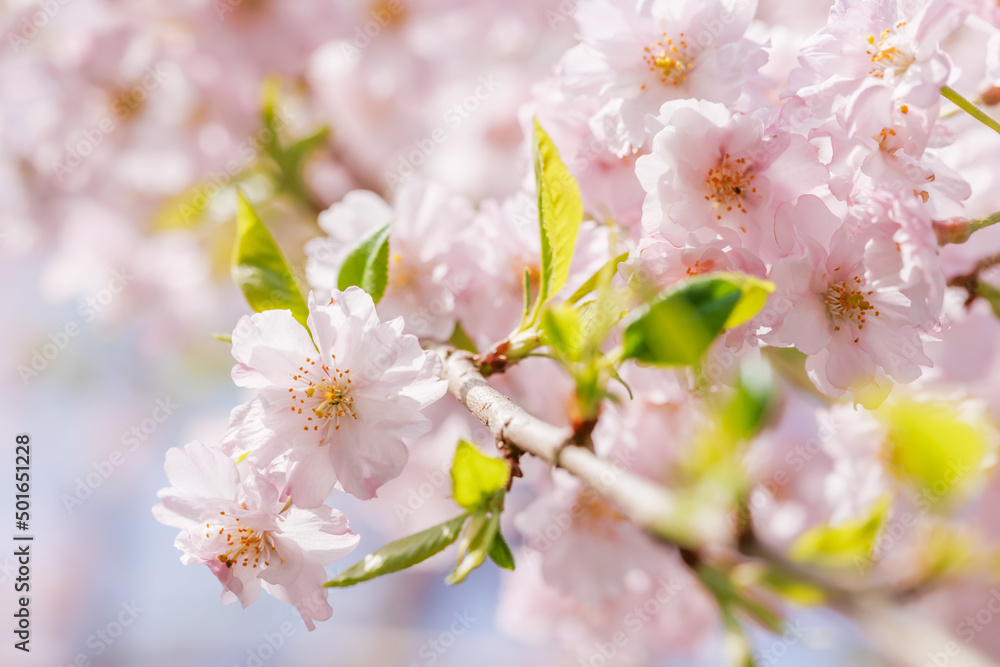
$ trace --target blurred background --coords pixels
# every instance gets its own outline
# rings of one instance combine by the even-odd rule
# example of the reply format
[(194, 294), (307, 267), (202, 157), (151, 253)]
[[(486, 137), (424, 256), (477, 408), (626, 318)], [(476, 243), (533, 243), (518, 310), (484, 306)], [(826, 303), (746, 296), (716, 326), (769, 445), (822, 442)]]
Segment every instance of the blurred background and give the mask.
[[(0, 1), (0, 274), (4, 297), (0, 391), (5, 444), (1, 479), (12, 480), (15, 434), (31, 437), (31, 653), (16, 652), (5, 626), (0, 665), (217, 666), (605, 665), (599, 652), (588, 661), (551, 643), (523, 644), (497, 629), (499, 571), (485, 566), (460, 587), (442, 584), (450, 554), (414, 571), (331, 593), (334, 617), (309, 634), (292, 608), (265, 595), (247, 610), (219, 604), (220, 587), (207, 568), (184, 567), (172, 545), (177, 531), (154, 522), (150, 509), (165, 481), (164, 452), (194, 439), (217, 441), (225, 432), (230, 408), (247, 399), (230, 382), (231, 355), (211, 333), (228, 333), (248, 308), (228, 277), (237, 184), (251, 196), (293, 262), (301, 267), (303, 243), (318, 234), (317, 215), (352, 189), (365, 188), (389, 196), (400, 179), (417, 172), (475, 200), (514, 194), (527, 170), (519, 110), (573, 40), (572, 0), (131, 0)], [(363, 539), (351, 561), (414, 528), (443, 518), (441, 477), (421, 472), (386, 485), (379, 501), (362, 504), (340, 493), (333, 500)], [(806, 639), (783, 643), (772, 655), (786, 664), (861, 664), (856, 631), (826, 612), (806, 612), (800, 618)], [(761, 17), (780, 10), (785, 29), (806, 35), (823, 25), (828, 2), (778, 7), (777, 1), (760, 5)], [(12, 546), (0, 548), (3, 616), (11, 626), (16, 565)], [(695, 656), (656, 664), (722, 665), (720, 650), (709, 644)], [(397, 509), (426, 481), (436, 488), (432, 498), (412, 503), (404, 522)], [(0, 516), (13, 516), (13, 482), (0, 484)], [(449, 451), (428, 453), (421, 470), (446, 469)], [(757, 648), (766, 652), (778, 640), (756, 632)]]

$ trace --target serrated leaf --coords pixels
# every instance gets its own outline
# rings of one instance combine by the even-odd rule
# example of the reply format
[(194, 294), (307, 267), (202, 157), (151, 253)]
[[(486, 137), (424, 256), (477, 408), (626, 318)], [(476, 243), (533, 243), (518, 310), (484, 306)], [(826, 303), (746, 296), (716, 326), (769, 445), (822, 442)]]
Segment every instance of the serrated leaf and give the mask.
[(581, 299), (589, 294), (603, 284), (607, 284), (616, 272), (619, 264), (627, 259), (630, 253), (626, 252), (611, 259), (582, 284), (567, 300), (566, 303), (571, 304), (575, 304)]
[(425, 560), (443, 550), (457, 539), (469, 514), (465, 513), (448, 521), (391, 543), (366, 556), (360, 561), (326, 583), (326, 587), (347, 587), (380, 576), (402, 570)]
[(453, 484), (453, 494), (457, 503), (466, 509), (474, 510), (484, 505), (496, 493), (506, 487), (511, 469), (506, 461), (482, 454), (476, 446), (462, 439), (458, 444), (451, 473)]
[(252, 309), (256, 312), (275, 309), (288, 309), (298, 321), (305, 326), (308, 314), (306, 301), (284, 257), (273, 238), (243, 193), (238, 192), (237, 234), (231, 262), (231, 272), (234, 282), (239, 286)]
[(338, 277), (338, 289), (343, 291), (352, 286), (360, 287), (372, 297), (373, 301), (377, 304), (383, 295), (388, 282), (389, 240), (392, 222), (383, 226), (361, 241), (348, 255), (341, 267)]
[(887, 517), (892, 498), (887, 494), (876, 501), (867, 515), (855, 518), (834, 526), (823, 524), (806, 531), (794, 542), (789, 555), (795, 560), (802, 562), (811, 562), (830, 567), (844, 567), (868, 561), (874, 543)]
[(508, 545), (498, 529), (489, 552), (490, 559), (500, 567), (511, 571), (515, 570), (515, 564), (513, 555)]
[(914, 486), (931, 505), (936, 505), (950, 497), (954, 491), (976, 475), (989, 451), (989, 429), (985, 415), (962, 412), (960, 405), (943, 400), (895, 400), (887, 403), (876, 413), (889, 428), (885, 451), (889, 469), (898, 477)]
[(536, 306), (537, 310), (550, 297), (556, 294), (567, 282), (579, 228), (583, 218), (583, 207), (577, 183), (562, 161), (555, 146), (536, 118), (534, 122), (534, 165), (538, 196), (538, 208), (542, 254), (540, 294)]
[(472, 517), (484, 516), (484, 521), (470, 521), (467, 531), (467, 546), (460, 549), (459, 561), (454, 569), (447, 577), (445, 581), (449, 586), (462, 582), (468, 575), (485, 561), (499, 532), (499, 523), (500, 515), (499, 511), (494, 511), (487, 517), (485, 508)]
[(742, 296), (741, 288), (732, 281), (721, 278), (712, 277), (688, 280), (635, 312), (624, 333), (624, 358), (662, 366), (698, 364), (714, 340), (722, 331)]

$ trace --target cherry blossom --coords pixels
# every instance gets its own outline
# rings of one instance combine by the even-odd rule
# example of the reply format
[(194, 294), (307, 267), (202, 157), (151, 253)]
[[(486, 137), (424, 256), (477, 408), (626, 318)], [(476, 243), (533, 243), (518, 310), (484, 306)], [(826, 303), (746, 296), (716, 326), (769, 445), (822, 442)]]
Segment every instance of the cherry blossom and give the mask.
[(643, 208), (643, 226), (647, 233), (659, 233), (676, 244), (690, 235), (703, 243), (718, 238), (767, 258), (773, 258), (773, 216), (776, 208), (817, 187), (826, 180), (826, 168), (818, 160), (816, 148), (809, 145), (805, 138), (774, 127), (757, 116), (734, 114), (721, 104), (684, 100), (665, 104), (655, 122), (660, 129), (653, 138), (651, 153), (638, 158), (635, 171), (647, 194)]
[(391, 222), (388, 284), (378, 309), (381, 316), (388, 318), (403, 316), (408, 334), (444, 341), (450, 337), (455, 326), (455, 301), (469, 279), (468, 251), (462, 246), (462, 239), (473, 215), (471, 204), (461, 197), (449, 194), (441, 185), (412, 179), (406, 182), (397, 193), (394, 207), (390, 208), (378, 195), (367, 191), (355, 191), (320, 215), (320, 224), (330, 236), (312, 240), (306, 249), (311, 257), (306, 269), (310, 282), (317, 290), (331, 291), (336, 288), (338, 272), (348, 252), (366, 237), (384, 225)]
[(647, 139), (645, 117), (656, 112), (667, 100), (690, 98), (730, 104), (737, 101), (747, 81), (767, 59), (761, 47), (742, 37), (753, 16), (756, 3), (748, 0), (697, 2), (670, 2), (666, 0), (638, 3), (621, 0), (588, 0), (579, 4), (575, 17), (580, 28), (582, 42), (565, 54), (558, 70), (560, 81), (572, 98), (599, 99), (603, 106), (590, 120), (595, 135), (604, 139), (611, 150), (620, 156), (643, 147)]
[(432, 425), (420, 411), (441, 397), (447, 388), (438, 378), (441, 361), (436, 353), (423, 351), (414, 335), (404, 334), (402, 318), (381, 323), (370, 297), (357, 287), (334, 292), (328, 304), (317, 304), (311, 294), (308, 332), (288, 311), (266, 311), (242, 319), (233, 334), (233, 355), (238, 362), (232, 373), (235, 384), (258, 391), (256, 397), (233, 411), (231, 429), (224, 443), (228, 449), (245, 448), (250, 459), (263, 466), (280, 458), (287, 470), (287, 481), (282, 494), (304, 508), (320, 506), (338, 482), (344, 491), (363, 499), (372, 498), (381, 484), (399, 475), (408, 457), (405, 439), (424, 435)]
[(279, 488), (267, 475), (245, 464), (239, 466), (220, 450), (195, 441), (182, 448), (168, 450), (165, 467), (171, 486), (158, 493), (163, 502), (152, 510), (160, 522), (181, 529), (175, 544), (184, 554), (181, 559), (184, 564), (206, 564), (223, 585), (222, 602), (229, 603), (239, 600), (244, 608), (256, 601), (262, 588), (277, 598), (293, 604), (299, 611), (309, 630), (315, 629), (314, 621), (328, 619), (332, 613), (323, 584), (327, 578), (324, 566), (350, 553), (360, 539), (349, 530), (346, 516), (327, 506), (304, 510), (281, 501)]

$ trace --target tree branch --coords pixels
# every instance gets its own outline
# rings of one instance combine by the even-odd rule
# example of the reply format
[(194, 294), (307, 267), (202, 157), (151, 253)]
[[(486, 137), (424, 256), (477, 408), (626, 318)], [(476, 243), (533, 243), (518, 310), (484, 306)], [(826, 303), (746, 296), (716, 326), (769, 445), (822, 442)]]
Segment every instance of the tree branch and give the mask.
[[(684, 503), (670, 491), (572, 444), (572, 429), (556, 427), (529, 414), (488, 383), (478, 369), (470, 353), (447, 346), (436, 349), (444, 361), (443, 377), (448, 383), (450, 392), (487, 427), (507, 450), (530, 453), (552, 465), (563, 468), (592, 487), (617, 506), (628, 518), (654, 535), (685, 549), (699, 549), (731, 540), (732, 534), (726, 514), (697, 508)], [(875, 641), (883, 656), (896, 666), (925, 665), (932, 655), (948, 651), (949, 667), (997, 667), (994, 662), (910, 610), (895, 604), (890, 596), (845, 588), (804, 566), (791, 562), (765, 545), (753, 539), (741, 541), (740, 548), (744, 556), (758, 559), (793, 577), (821, 588), (828, 594), (831, 604), (846, 614)]]
[(591, 486), (618, 507), (630, 520), (657, 536), (683, 547), (699, 547), (728, 540), (732, 534), (725, 513), (689, 506), (681, 502), (668, 490), (628, 471), (620, 465), (603, 460), (588, 450), (572, 445), (572, 429), (556, 427), (530, 415), (489, 384), (480, 373), (470, 353), (443, 346), (438, 351), (445, 363), (443, 376), (448, 382), (451, 393), (503, 443), (510, 448), (533, 454), (550, 464), (564, 469)]

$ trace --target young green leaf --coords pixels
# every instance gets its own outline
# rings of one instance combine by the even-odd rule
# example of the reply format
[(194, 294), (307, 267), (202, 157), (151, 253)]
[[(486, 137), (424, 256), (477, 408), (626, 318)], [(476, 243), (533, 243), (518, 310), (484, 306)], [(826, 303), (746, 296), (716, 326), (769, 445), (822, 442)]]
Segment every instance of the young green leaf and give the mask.
[(232, 257), (231, 273), (234, 281), (242, 290), (250, 306), (256, 312), (274, 309), (288, 309), (298, 321), (305, 325), (308, 313), (306, 302), (283, 255), (269, 232), (249, 202), (242, 193), (238, 193), (237, 235)]
[(802, 534), (792, 546), (790, 553), (792, 559), (803, 562), (812, 562), (823, 566), (840, 567), (867, 562), (876, 539), (887, 517), (892, 498), (887, 494), (875, 502), (868, 515), (859, 517), (834, 526), (823, 524), (815, 527)]
[(628, 258), (629, 253), (625, 252), (611, 259), (582, 284), (566, 301), (569, 304), (574, 304), (603, 284), (607, 284), (614, 275), (619, 264)]
[(580, 314), (576, 308), (565, 304), (561, 304), (555, 307), (546, 308), (542, 313), (541, 322), (541, 342), (548, 346), (559, 356), (570, 361), (579, 361), (583, 342), (583, 332)]
[(490, 559), (501, 568), (514, 571), (515, 567), (514, 557), (508, 545), (498, 529), (489, 553)]
[(989, 450), (989, 426), (984, 415), (962, 410), (961, 405), (942, 400), (897, 400), (886, 403), (876, 414), (882, 418), (889, 430), (886, 447), (889, 470), (918, 489), (931, 505), (937, 505), (976, 476)]
[(583, 217), (583, 207), (577, 183), (562, 161), (555, 146), (536, 118), (534, 122), (534, 165), (538, 196), (538, 208), (542, 254), (540, 293), (534, 309), (536, 316), (547, 299), (557, 293), (567, 282), (579, 227)]
[(475, 343), (462, 326), (460, 322), (457, 321), (451, 337), (448, 342), (456, 348), (470, 352), (474, 354), (479, 353)]
[[(491, 551), (495, 538), (499, 533), (499, 526), (500, 512), (495, 510), (487, 517), (486, 514), (489, 510), (482, 508), (475, 514), (466, 531), (467, 535), (463, 536), (464, 545), (460, 546), (458, 563), (455, 568), (446, 578), (446, 584), (453, 585), (462, 582), (469, 574), (483, 563)], [(476, 521), (481, 516), (484, 520)]]
[(775, 287), (773, 283), (745, 274), (723, 272), (714, 275), (719, 278), (723, 278), (738, 286), (741, 291), (741, 297), (724, 325), (724, 329), (731, 329), (746, 323), (760, 312), (764, 305), (768, 296), (774, 291)]
[(476, 446), (462, 439), (458, 444), (451, 473), (453, 484), (453, 494), (457, 503), (468, 510), (474, 510), (482, 506), (497, 492), (505, 488), (509, 478), (510, 468), (507, 462), (482, 454)]
[(345, 290), (353, 285), (359, 287), (371, 296), (377, 304), (383, 295), (388, 282), (389, 238), (392, 223), (390, 222), (367, 237), (349, 253), (342, 266), (338, 276), (338, 289)]
[(403, 570), (424, 560), (438, 553), (451, 544), (458, 538), (469, 513), (465, 513), (448, 521), (391, 543), (366, 556), (360, 561), (326, 583), (326, 587), (347, 587), (380, 576)]
[(763, 304), (761, 293), (766, 299), (766, 291), (761, 281), (755, 280), (749, 282), (742, 276), (721, 273), (688, 280), (635, 312), (624, 333), (624, 357), (660, 366), (695, 365), (699, 362), (714, 340), (726, 327), (740, 324), (753, 317)]

